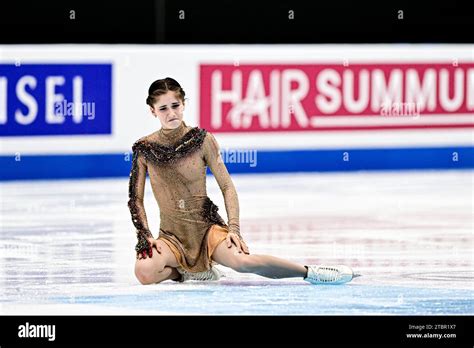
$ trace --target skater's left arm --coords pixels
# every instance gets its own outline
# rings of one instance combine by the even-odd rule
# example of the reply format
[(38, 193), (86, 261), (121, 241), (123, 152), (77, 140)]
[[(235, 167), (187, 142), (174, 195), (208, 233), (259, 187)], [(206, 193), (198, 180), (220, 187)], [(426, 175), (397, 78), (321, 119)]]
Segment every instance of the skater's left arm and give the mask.
[(222, 193), (223, 193), (228, 220), (229, 232), (237, 235), (242, 243), (242, 249), (249, 251), (242, 239), (240, 232), (239, 213), (239, 205), (238, 196), (235, 187), (221, 156), (219, 146), (215, 138), (211, 133), (207, 133), (206, 135), (204, 152), (205, 160), (214, 175)]

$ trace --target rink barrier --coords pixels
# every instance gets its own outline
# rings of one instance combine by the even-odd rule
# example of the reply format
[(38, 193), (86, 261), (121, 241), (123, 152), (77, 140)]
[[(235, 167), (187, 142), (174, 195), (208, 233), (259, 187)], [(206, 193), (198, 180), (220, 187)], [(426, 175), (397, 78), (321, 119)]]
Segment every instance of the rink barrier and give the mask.
[[(395, 148), (371, 149), (292, 150), (280, 151), (258, 150), (256, 163), (252, 166), (248, 163), (226, 163), (229, 172), (234, 174), (241, 173), (251, 174), (266, 173), (311, 172), (379, 171), (390, 170), (441, 170), (470, 169), (474, 168), (474, 147), (432, 147), (428, 148)], [(118, 154), (84, 154), (50, 155), (23, 155), (19, 158), (13, 155), (9, 156), (4, 155), (0, 156), (0, 180), (4, 181), (17, 180), (66, 179), (78, 179), (114, 177), (128, 177), (131, 165), (130, 159), (124, 161), (124, 153)]]

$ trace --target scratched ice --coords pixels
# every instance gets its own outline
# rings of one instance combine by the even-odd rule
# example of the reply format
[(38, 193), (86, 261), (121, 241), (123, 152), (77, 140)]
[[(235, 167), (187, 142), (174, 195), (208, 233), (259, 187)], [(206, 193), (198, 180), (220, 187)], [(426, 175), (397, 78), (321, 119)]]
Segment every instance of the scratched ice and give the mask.
[[(473, 171), (426, 171), (416, 172), (343, 173), (266, 175), (233, 175), (241, 206), (241, 229), (253, 253), (265, 253), (287, 258), (306, 264), (331, 263), (349, 264), (363, 276), (344, 286), (313, 286), (300, 279), (271, 280), (254, 275), (240, 274), (221, 266), (227, 276), (216, 282), (191, 282), (179, 284), (170, 281), (142, 287), (135, 278), (133, 270), (135, 237), (127, 206), (127, 179), (21, 182), (1, 183), (0, 284), (0, 313), (9, 315), (24, 314), (252, 314), (327, 315), (392, 314), (415, 315), (474, 314), (473, 287)], [(158, 209), (148, 185), (145, 203), (150, 224), (156, 236), (159, 224)], [(209, 177), (208, 192), (225, 219), (225, 210), (222, 197), (216, 183)]]

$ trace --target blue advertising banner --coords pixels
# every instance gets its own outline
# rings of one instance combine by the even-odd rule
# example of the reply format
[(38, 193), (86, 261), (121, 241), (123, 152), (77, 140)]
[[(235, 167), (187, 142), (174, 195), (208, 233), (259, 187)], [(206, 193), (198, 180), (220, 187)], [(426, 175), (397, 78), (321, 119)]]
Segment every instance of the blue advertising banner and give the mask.
[(111, 134), (112, 112), (112, 64), (0, 64), (0, 136), (29, 136), (97, 134)]

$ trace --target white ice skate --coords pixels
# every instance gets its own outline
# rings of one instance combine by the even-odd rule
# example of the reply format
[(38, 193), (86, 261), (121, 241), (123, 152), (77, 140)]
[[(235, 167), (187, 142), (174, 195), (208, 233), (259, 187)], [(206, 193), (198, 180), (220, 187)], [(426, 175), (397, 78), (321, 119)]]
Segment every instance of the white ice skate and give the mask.
[(220, 279), (221, 277), (225, 276), (223, 272), (216, 268), (217, 267), (212, 266), (209, 270), (201, 272), (197, 272), (195, 273), (189, 272), (183, 269), (178, 269), (178, 270), (182, 275), (182, 281), (196, 280), (197, 281), (216, 281)]
[(313, 266), (306, 266), (308, 269), (307, 277), (303, 279), (313, 284), (342, 284), (351, 281), (355, 277), (360, 275), (354, 275), (353, 271), (350, 267), (343, 265), (317, 265)]

